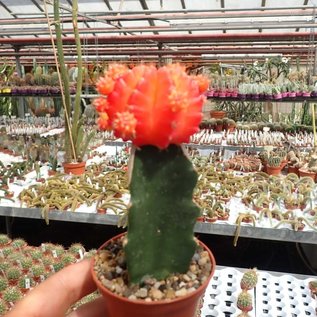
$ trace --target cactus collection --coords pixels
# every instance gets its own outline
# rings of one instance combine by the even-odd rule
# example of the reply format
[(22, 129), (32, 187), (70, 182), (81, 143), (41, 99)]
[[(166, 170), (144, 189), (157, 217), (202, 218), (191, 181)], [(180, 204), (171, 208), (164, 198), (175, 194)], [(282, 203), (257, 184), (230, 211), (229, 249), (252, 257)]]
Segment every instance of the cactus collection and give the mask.
[[(6, 235), (2, 233), (1, 237), (3, 241), (7, 241), (6, 247), (13, 245), (19, 245), (19, 249), (12, 247), (12, 253), (8, 256), (4, 255), (0, 257), (0, 316), (9, 311), (15, 304), (19, 300), (33, 288), (51, 275), (57, 272), (66, 266), (79, 261), (74, 254), (80, 249), (84, 257), (93, 255), (96, 250), (86, 251), (83, 245), (77, 243), (70, 247), (66, 248), (61, 245), (50, 243), (44, 243), (39, 247), (29, 247), (24, 239), (11, 239)], [(83, 303), (96, 298), (96, 291), (85, 301), (80, 301), (71, 306), (71, 311), (83, 304)], [(57, 254), (53, 250), (58, 250)]]

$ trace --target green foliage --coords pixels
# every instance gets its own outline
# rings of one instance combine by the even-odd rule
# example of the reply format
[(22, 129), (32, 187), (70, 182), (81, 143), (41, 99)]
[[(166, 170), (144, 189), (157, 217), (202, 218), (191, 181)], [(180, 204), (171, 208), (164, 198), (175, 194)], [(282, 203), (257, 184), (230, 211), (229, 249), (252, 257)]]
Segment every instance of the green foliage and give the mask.
[(130, 276), (130, 282), (135, 283), (140, 282), (144, 276), (149, 275), (161, 279), (174, 272), (186, 272), (189, 266), (190, 261), (195, 252), (196, 246), (193, 235), (193, 230), (196, 219), (199, 214), (199, 209), (192, 201), (193, 190), (197, 181), (197, 175), (192, 165), (179, 146), (171, 145), (165, 151), (152, 146), (144, 146), (136, 150), (130, 187), (131, 197), (131, 207), (128, 214), (128, 242), (125, 248), (128, 269)]

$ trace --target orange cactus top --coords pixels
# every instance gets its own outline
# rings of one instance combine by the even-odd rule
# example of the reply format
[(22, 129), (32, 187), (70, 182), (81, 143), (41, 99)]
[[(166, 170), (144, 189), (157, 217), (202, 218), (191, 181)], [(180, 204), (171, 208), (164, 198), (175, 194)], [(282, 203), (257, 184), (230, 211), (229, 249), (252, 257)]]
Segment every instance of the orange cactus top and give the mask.
[(96, 87), (101, 97), (95, 99), (94, 104), (99, 114), (98, 125), (101, 130), (113, 129), (116, 137), (120, 137), (124, 140), (131, 140), (136, 146), (153, 145), (163, 149), (170, 144), (179, 144), (189, 141), (189, 137), (197, 131), (202, 118), (202, 107), (204, 100), (204, 92), (208, 87), (208, 80), (202, 76), (190, 76), (186, 73), (184, 68), (177, 64), (173, 64), (159, 68), (147, 65), (140, 65), (131, 69), (119, 64), (113, 64), (109, 69), (97, 82)]

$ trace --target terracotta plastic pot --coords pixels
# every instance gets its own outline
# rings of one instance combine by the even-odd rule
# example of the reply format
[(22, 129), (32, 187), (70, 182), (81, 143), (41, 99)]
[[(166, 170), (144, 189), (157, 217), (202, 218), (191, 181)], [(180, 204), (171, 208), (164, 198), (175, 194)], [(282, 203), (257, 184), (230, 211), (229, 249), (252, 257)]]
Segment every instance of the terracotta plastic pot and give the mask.
[[(195, 317), (196, 311), (200, 298), (204, 293), (212, 276), (214, 274), (216, 263), (213, 255), (206, 245), (199, 241), (199, 244), (208, 252), (212, 266), (212, 270), (210, 275), (202, 285), (196, 290), (185, 296), (172, 300), (147, 302), (142, 300), (130, 300), (124, 297), (119, 296), (113, 293), (103, 286), (97, 277), (94, 271), (94, 258), (91, 263), (91, 273), (98, 288), (105, 300), (106, 309), (108, 317), (165, 317)], [(100, 247), (99, 250), (103, 249), (108, 244), (112, 241), (120, 238), (124, 233), (116, 236), (109, 240)]]
[(288, 173), (293, 173), (297, 175), (299, 175), (298, 167), (292, 166), (288, 166)]
[(84, 173), (85, 171), (86, 162), (80, 162), (76, 163), (63, 163), (64, 172), (67, 174), (80, 175)]
[(299, 176), (302, 177), (311, 177), (315, 182), (316, 178), (316, 174), (317, 173), (308, 171), (301, 169), (299, 169)]
[(210, 117), (212, 118), (221, 119), (225, 117), (226, 113), (227, 112), (223, 111), (211, 110), (210, 113)]
[(268, 165), (266, 167), (266, 173), (270, 175), (280, 175), (281, 171), (281, 166), (277, 167), (273, 167)]

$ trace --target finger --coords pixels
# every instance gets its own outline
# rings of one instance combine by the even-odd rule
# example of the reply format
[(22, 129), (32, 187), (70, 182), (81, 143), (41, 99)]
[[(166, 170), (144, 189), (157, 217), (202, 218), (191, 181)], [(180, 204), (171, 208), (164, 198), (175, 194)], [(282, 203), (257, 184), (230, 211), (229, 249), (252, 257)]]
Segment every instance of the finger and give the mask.
[(6, 317), (64, 317), (66, 312), (71, 305), (86, 295), (94, 291), (96, 287), (90, 272), (90, 260), (85, 260), (78, 263), (68, 266), (62, 270), (53, 275), (33, 290), (20, 302), (16, 306)]
[(101, 297), (95, 300), (85, 304), (81, 306), (76, 310), (68, 315), (66, 316), (69, 317), (107, 317), (108, 315), (106, 311), (104, 299)]

